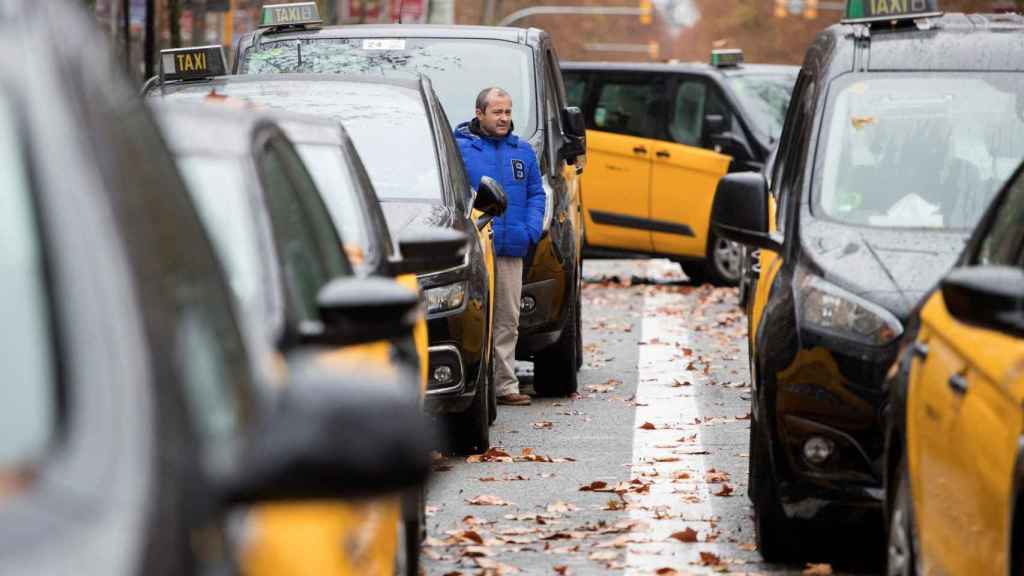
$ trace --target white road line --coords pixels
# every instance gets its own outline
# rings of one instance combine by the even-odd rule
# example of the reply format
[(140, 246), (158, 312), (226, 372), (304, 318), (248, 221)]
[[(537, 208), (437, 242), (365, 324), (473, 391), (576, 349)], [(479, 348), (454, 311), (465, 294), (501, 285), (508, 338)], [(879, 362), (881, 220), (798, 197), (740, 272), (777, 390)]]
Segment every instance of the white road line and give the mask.
[[(690, 344), (689, 332), (680, 325), (680, 318), (656, 314), (659, 308), (682, 305), (685, 296), (649, 288), (645, 293), (641, 345), (638, 357), (638, 375), (631, 480), (650, 484), (648, 493), (631, 493), (626, 496), (631, 519), (646, 524), (647, 530), (637, 529), (635, 542), (628, 546), (626, 558), (626, 575), (654, 574), (658, 568), (671, 567), (684, 574), (699, 570), (700, 551), (714, 551), (718, 545), (702, 543), (714, 530), (710, 487), (705, 481), (706, 469), (701, 427), (693, 423), (702, 416), (696, 397), (703, 374), (697, 371), (684, 371), (686, 363), (680, 359), (680, 348)], [(670, 536), (688, 528), (698, 532), (698, 543), (681, 543)], [(667, 263), (653, 261), (648, 264), (647, 275), (655, 279), (665, 273)], [(641, 429), (649, 423), (655, 426), (654, 430)]]

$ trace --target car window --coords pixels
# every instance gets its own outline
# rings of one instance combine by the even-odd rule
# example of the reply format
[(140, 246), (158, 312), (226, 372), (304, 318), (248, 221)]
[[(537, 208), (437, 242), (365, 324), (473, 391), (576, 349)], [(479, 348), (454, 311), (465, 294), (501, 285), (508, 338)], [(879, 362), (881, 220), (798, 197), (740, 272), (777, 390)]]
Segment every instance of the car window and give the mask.
[(771, 189), (776, 196), (777, 203), (776, 224), (778, 231), (785, 232), (790, 200), (801, 180), (802, 170), (802, 160), (806, 155), (804, 134), (814, 113), (815, 95), (815, 81), (811, 75), (805, 74), (798, 83), (794, 98), (795, 105), (789, 107), (787, 122), (782, 135), (783, 139), (778, 150), (776, 164), (772, 174), (773, 179)]
[(289, 160), (282, 146), (271, 141), (262, 153), (258, 164), (283, 275), (288, 300), (291, 305), (292, 320), (297, 323), (319, 320), (317, 296), (321, 288), (333, 277), (344, 274), (344, 270), (338, 263), (338, 256), (341, 252), (337, 243), (332, 246), (323, 242), (323, 234), (318, 232), (319, 225), (309, 216), (301, 198), (302, 194), (289, 172)]
[(596, 130), (649, 138), (653, 130), (652, 116), (655, 112), (658, 95), (657, 85), (647, 77), (636, 75), (626, 77), (605, 79), (598, 86), (597, 102), (589, 121), (590, 127)]
[(708, 92), (707, 84), (703, 81), (690, 79), (681, 81), (678, 85), (672, 106), (672, 119), (669, 125), (669, 132), (673, 140), (681, 144), (692, 146), (700, 146), (702, 139), (704, 118), (706, 113), (705, 108)]
[(177, 157), (177, 163), (206, 229), (210, 234), (234, 292), (245, 310), (261, 310), (262, 287), (268, 277), (260, 248), (259, 236), (256, 230), (256, 221), (247, 187), (252, 184), (246, 180), (244, 165), (240, 159), (224, 156), (185, 155)]
[(747, 111), (754, 130), (765, 136), (772, 142), (776, 141), (781, 133), (789, 101), (796, 77), (796, 72), (785, 74), (749, 74), (729, 76), (727, 81), (738, 98), (742, 107)]
[(430, 78), (441, 102), (455, 123), (472, 120), (477, 93), (487, 87), (501, 87), (511, 95), (514, 104), (513, 119), (517, 134), (528, 139), (537, 129), (532, 50), (527, 46), (513, 42), (466, 38), (312, 38), (297, 40), (270, 41), (264, 38), (256, 47), (249, 48), (242, 57), (239, 71), (244, 74), (287, 73), (342, 73), (404, 78), (415, 78), (422, 73)]
[(984, 265), (1020, 266), (1022, 262), (1022, 249), (1024, 249), (1024, 192), (1024, 171), (1018, 173), (1013, 181), (1009, 184), (1005, 195), (981, 241), (974, 263)]
[(1010, 176), (1024, 152), (1024, 81), (1017, 74), (989, 73), (953, 73), (942, 75), (909, 73), (896, 75), (858, 74), (845, 76), (833, 86), (819, 144), (813, 210), (837, 221), (863, 226), (894, 228), (972, 229), (1005, 179)]
[(569, 71), (563, 71), (563, 78), (565, 85), (567, 102), (569, 106), (574, 106), (578, 107), (582, 110), (584, 108), (587, 84), (587, 77), (585, 72)]
[(361, 201), (342, 149), (337, 145), (314, 144), (296, 144), (296, 150), (311, 174), (327, 208), (330, 217), (340, 234), (348, 260), (357, 269), (361, 269), (366, 263), (372, 249), (369, 229), (362, 212)]
[(16, 121), (10, 102), (0, 92), (0, 155), (4, 168), (0, 173), (0, 319), (0, 365), (5, 369), (0, 385), (0, 420), (3, 432), (0, 436), (0, 501), (4, 498), (4, 478), (25, 469), (38, 462), (52, 440), (57, 424), (58, 405), (55, 363), (48, 294), (40, 235)]

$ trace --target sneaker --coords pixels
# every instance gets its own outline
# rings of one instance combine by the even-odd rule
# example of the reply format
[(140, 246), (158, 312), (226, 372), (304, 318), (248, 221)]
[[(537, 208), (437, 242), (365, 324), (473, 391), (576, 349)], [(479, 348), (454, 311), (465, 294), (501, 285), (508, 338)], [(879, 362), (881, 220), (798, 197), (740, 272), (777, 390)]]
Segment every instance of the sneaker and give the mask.
[(502, 405), (521, 406), (526, 406), (531, 404), (531, 398), (525, 394), (510, 394), (499, 396), (496, 399), (498, 404)]

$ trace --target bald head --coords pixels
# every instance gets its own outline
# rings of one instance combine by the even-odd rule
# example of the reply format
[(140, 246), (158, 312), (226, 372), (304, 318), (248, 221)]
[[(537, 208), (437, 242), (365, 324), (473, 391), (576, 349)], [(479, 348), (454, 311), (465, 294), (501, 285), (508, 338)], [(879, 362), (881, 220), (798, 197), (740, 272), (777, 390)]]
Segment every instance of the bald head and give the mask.
[(491, 137), (504, 137), (510, 132), (511, 128), (512, 101), (510, 95), (503, 89), (496, 87), (488, 87), (479, 93), (476, 100), (476, 117), (483, 132)]

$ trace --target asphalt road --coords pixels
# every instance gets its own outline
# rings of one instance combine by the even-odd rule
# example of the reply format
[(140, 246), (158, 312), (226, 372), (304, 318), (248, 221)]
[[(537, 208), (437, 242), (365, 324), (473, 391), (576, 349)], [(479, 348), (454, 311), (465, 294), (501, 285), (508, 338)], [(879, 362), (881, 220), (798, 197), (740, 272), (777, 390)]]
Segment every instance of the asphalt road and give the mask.
[[(427, 575), (486, 574), (591, 574), (786, 573), (878, 572), (870, 533), (838, 534), (808, 546), (820, 550), (819, 564), (780, 567), (763, 564), (754, 544), (752, 509), (746, 496), (749, 434), (749, 379), (746, 344), (746, 320), (736, 303), (736, 290), (689, 285), (677, 266), (666, 261), (589, 261), (584, 268), (583, 324), (585, 357), (578, 399), (535, 399), (530, 407), (501, 407), (492, 434), (493, 451), (483, 458), (449, 457), (439, 461), (428, 494), (428, 533), (423, 560)], [(532, 393), (530, 363), (520, 364), (523, 392)]]

